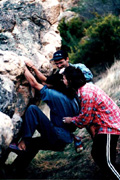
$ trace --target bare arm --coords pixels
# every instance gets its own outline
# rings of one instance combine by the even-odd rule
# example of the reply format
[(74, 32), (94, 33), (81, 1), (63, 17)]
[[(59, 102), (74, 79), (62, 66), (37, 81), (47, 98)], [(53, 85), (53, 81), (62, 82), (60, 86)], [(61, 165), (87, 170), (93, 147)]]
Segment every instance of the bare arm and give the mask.
[(38, 90), (41, 90), (43, 87), (43, 85), (37, 82), (35, 78), (32, 74), (28, 69), (29, 68), (25, 67), (25, 73), (24, 74), (26, 78), (32, 87)]
[(33, 69), (35, 73), (39, 80), (40, 78), (41, 82), (45, 82), (47, 78), (34, 66), (32, 66), (32, 70)]
[(41, 82), (45, 82), (47, 78), (35, 67), (32, 61), (25, 61), (26, 65), (30, 67), (31, 69), (32, 67), (32, 69), (35, 73), (38, 78), (39, 80), (40, 78)]

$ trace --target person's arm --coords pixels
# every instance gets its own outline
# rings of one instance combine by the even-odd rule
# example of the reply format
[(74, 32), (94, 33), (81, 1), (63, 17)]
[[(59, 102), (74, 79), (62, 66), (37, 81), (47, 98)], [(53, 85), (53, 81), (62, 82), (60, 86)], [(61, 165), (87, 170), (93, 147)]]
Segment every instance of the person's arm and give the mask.
[(79, 116), (69, 117), (65, 117), (63, 118), (63, 122), (68, 124), (72, 123), (78, 127), (78, 128), (82, 128), (89, 124), (90, 120), (87, 118), (86, 120), (85, 117), (86, 112), (83, 113), (78, 115)]
[(35, 78), (32, 74), (28, 69), (29, 68), (25, 67), (25, 71), (24, 74), (26, 78), (32, 87), (38, 90), (41, 90), (43, 87), (43, 85), (37, 82)]
[(41, 80), (42, 83), (45, 82), (47, 78), (45, 78), (47, 77), (43, 75), (35, 66), (32, 61), (25, 61), (25, 64), (32, 69), (35, 73), (39, 80)]
[[(91, 124), (91, 126), (89, 123), (89, 126), (86, 126), (87, 130), (91, 136), (93, 138), (94, 138), (96, 134), (99, 127), (95, 128), (95, 126)], [(73, 121), (72, 117), (64, 117), (63, 120), (63, 122), (69, 124), (73, 122), (77, 127), (81, 128), (85, 127), (84, 123), (82, 126), (82, 122), (80, 126), (80, 120), (79, 122), (79, 126), (76, 121), (75, 123), (75, 120)]]
[[(82, 128), (92, 123), (93, 118), (92, 116), (93, 112), (93, 108), (94, 102), (93, 104), (94, 98), (93, 96), (92, 103), (90, 103), (91, 98), (90, 95), (92, 93), (91, 89), (90, 91), (87, 85), (86, 87), (83, 87), (85, 88), (81, 91), (78, 90), (78, 93), (81, 93), (81, 111), (79, 115), (78, 116), (70, 117), (72, 118), (68, 117), (65, 117), (64, 120), (66, 120), (62, 122), (67, 123), (72, 123), (78, 127), (78, 128)], [(82, 93), (83, 91), (84, 93)], [(83, 94), (85, 93), (85, 95)]]
[(39, 80), (41, 80), (41, 81), (43, 84), (46, 80), (47, 79), (46, 76), (44, 76), (33, 64), (32, 68)]

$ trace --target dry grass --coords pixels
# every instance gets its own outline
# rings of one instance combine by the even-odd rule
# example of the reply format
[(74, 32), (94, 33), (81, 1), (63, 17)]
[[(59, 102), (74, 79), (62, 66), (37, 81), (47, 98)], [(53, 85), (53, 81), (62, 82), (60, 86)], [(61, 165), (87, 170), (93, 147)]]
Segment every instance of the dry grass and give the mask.
[(100, 80), (95, 83), (97, 85), (107, 93), (117, 104), (118, 105), (120, 105), (119, 98), (120, 100), (120, 61), (116, 61), (111, 67), (109, 70), (108, 68), (105, 74), (104, 72), (104, 74)]

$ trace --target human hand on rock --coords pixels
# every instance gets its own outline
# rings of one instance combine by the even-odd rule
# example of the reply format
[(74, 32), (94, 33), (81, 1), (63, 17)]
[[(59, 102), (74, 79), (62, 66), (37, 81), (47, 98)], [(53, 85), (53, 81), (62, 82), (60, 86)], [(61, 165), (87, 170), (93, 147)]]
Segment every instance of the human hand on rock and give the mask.
[(24, 61), (27, 66), (30, 67), (34, 66), (33, 62), (30, 60), (26, 60)]

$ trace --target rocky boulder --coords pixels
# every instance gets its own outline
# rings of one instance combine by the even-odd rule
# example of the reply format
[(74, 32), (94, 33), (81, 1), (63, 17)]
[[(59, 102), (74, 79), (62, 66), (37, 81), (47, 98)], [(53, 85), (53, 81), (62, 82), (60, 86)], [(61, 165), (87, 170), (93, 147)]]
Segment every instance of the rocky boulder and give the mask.
[(61, 38), (58, 29), (57, 30), (58, 23), (61, 18), (59, 18), (63, 12), (63, 1), (57, 0), (52, 1), (50, 0), (0, 0), (0, 88), (0, 113), (1, 117), (0, 126), (0, 157), (2, 156), (2, 152), (9, 144), (13, 138), (18, 132), (20, 128), (22, 120), (21, 119), (27, 107), (30, 103), (30, 100), (35, 98), (35, 91), (28, 83), (25, 79), (24, 74), (24, 60), (31, 60), (37, 68), (47, 76), (51, 73), (52, 67), (48, 60), (52, 58), (53, 53), (61, 47)]
[(1, 114), (0, 129), (0, 155), (1, 155), (3, 149), (8, 146), (12, 139), (19, 131), (22, 120), (21, 121), (21, 116), (22, 116), (29, 101), (29, 89), (26, 87), (24, 87), (24, 82), (26, 81), (23, 75), (24, 71), (24, 65), (25, 67), (24, 61), (25, 57), (19, 56), (16, 53), (8, 51), (4, 51), (0, 50), (0, 99), (0, 110)]
[(32, 60), (35, 65), (46, 75), (50, 74), (51, 68), (49, 61), (55, 51), (60, 48), (61, 44), (61, 39), (59, 33), (57, 29), (57, 19), (60, 13), (60, 3), (56, 0), (51, 2), (48, 0), (44, 1), (32, 0), (31, 1), (25, 0), (1, 0), (0, 3), (0, 59), (0, 111), (1, 115), (0, 132), (0, 156), (2, 155), (2, 151), (8, 146), (14, 136), (18, 133), (21, 123), (21, 119), (31, 99), (35, 97), (35, 91), (30, 87), (28, 83), (25, 79), (23, 74), (24, 72), (24, 60), (28, 59)]

